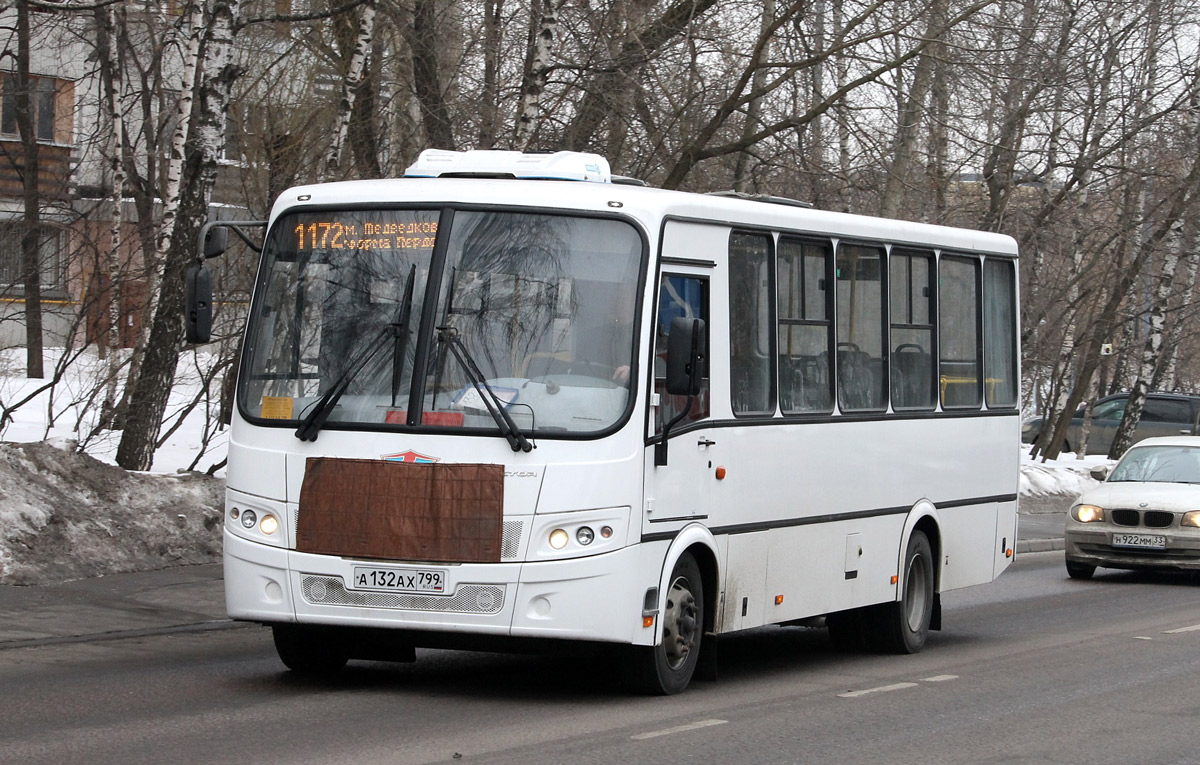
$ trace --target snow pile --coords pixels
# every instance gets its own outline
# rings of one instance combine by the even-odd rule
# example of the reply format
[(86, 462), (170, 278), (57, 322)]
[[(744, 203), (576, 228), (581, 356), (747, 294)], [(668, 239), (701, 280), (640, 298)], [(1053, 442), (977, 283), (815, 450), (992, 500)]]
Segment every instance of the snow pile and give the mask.
[(171, 475), (133, 474), (76, 451), (75, 442), (65, 439), (20, 444), (0, 443), (0, 584), (36, 584), (105, 574), (213, 562), (220, 559), (224, 480), (193, 473)]
[[(1062, 454), (1058, 460), (1043, 462), (1030, 459), (1023, 453), (1021, 468), (1020, 489), (1021, 496), (1039, 496), (1064, 495), (1075, 497), (1100, 483), (1090, 476), (1090, 470), (1097, 466), (1115, 464), (1109, 459), (1094, 456), (1078, 459), (1073, 453)], [(1024, 447), (1023, 452), (1027, 452), (1029, 447)]]

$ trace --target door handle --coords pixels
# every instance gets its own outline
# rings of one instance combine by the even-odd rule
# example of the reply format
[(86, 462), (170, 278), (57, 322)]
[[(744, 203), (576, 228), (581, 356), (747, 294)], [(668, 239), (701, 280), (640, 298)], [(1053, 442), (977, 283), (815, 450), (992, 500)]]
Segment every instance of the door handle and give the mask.
[(715, 445), (716, 442), (708, 439), (707, 437), (703, 437), (697, 442), (698, 446), (705, 447)]

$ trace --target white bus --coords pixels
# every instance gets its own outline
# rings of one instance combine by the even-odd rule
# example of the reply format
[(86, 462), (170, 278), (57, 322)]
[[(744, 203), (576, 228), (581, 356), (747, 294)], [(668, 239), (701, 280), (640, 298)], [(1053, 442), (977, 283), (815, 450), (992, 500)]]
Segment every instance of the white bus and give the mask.
[[(788, 200), (665, 191), (620, 178), (596, 154), (429, 151), (399, 179), (309, 185), (285, 191), (269, 215), (245, 338), (229, 447), (224, 538), (225, 593), (230, 617), (270, 625), (282, 663), (298, 672), (332, 672), (353, 658), (412, 660), (415, 646), (552, 647), (572, 640), (607, 649), (633, 682), (652, 693), (681, 692), (724, 633), (773, 624), (827, 625), (835, 639), (887, 651), (916, 653), (941, 622), (940, 593), (991, 581), (1010, 564), (1017, 531), (1019, 417), (1016, 244), (1007, 236), (817, 210)], [(198, 264), (190, 278), (189, 336), (201, 342), (209, 330), (207, 272)], [(222, 225), (210, 223), (202, 237), (210, 257), (222, 250)]]

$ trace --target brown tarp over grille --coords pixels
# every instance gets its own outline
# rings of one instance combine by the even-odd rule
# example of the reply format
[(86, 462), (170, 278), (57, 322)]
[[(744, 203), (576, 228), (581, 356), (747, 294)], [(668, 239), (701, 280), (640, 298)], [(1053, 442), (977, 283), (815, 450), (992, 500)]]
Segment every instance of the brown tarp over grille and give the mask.
[(370, 558), (446, 562), (500, 562), (501, 556), (504, 468), (500, 465), (472, 464), (416, 464), (381, 460), (308, 457), (299, 501), (297, 550), (301, 552)]

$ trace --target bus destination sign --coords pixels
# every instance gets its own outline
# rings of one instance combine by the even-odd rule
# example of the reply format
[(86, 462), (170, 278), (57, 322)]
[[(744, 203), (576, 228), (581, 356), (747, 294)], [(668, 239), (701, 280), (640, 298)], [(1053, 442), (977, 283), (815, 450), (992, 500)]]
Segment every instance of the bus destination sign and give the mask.
[(430, 249), (434, 247), (438, 225), (437, 221), (396, 220), (392, 221), (365, 221), (350, 217), (343, 219), (333, 217), (326, 219), (308, 220), (295, 226), (292, 230), (296, 251), (317, 250), (399, 250)]

